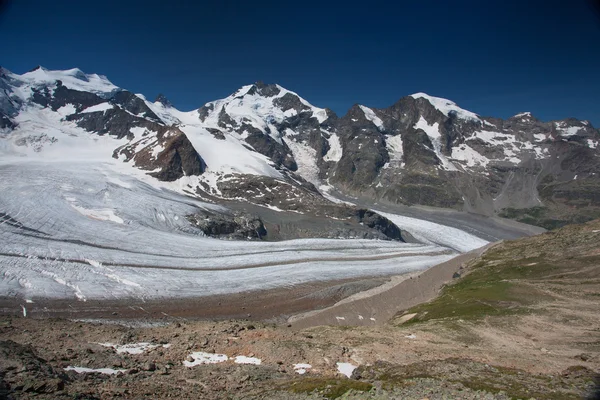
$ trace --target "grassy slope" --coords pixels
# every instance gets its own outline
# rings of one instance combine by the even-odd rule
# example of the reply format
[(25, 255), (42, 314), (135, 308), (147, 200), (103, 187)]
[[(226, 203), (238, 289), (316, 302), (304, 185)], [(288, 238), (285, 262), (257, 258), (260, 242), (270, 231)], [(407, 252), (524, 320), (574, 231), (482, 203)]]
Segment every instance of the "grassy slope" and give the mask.
[(454, 284), (447, 286), (437, 298), (430, 302), (415, 307), (407, 311), (418, 315), (408, 323), (416, 323), (431, 320), (477, 319), (488, 316), (543, 312), (539, 304), (551, 302), (558, 297), (567, 296), (592, 299), (599, 296), (597, 284), (600, 280), (600, 219), (585, 224), (569, 226), (529, 238), (502, 243), (489, 250), (480, 258), (474, 261), (468, 266), (466, 274)]

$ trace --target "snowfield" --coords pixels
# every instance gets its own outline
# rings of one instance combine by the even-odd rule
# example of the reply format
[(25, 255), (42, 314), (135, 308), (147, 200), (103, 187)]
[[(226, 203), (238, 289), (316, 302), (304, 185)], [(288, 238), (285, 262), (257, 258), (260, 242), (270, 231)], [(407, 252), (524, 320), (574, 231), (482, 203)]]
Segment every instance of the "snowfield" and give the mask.
[(114, 163), (55, 162), (49, 163), (7, 158), (0, 165), (0, 295), (27, 299), (44, 298), (71, 298), (83, 301), (90, 299), (191, 297), (230, 293), (287, 286), (316, 281), (398, 274), (425, 269), (455, 256), (458, 251), (466, 251), (487, 243), (463, 231), (427, 222), (390, 215), (398, 225), (422, 239), (423, 244), (362, 240), (307, 239), (281, 242), (248, 242), (224, 241), (206, 237), (187, 222), (186, 216), (199, 209), (221, 209), (216, 205), (205, 203), (166, 188), (176, 189), (177, 183), (150, 184), (116, 168)]

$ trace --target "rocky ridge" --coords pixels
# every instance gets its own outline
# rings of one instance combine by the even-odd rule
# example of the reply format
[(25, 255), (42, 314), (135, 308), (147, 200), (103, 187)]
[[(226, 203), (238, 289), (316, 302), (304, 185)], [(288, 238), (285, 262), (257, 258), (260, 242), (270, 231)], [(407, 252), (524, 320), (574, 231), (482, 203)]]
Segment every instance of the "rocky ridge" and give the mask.
[[(451, 101), (419, 93), (404, 97), (388, 108), (376, 109), (356, 104), (341, 118), (328, 109), (315, 107), (296, 94), (278, 85), (257, 83), (243, 87), (228, 97), (208, 103), (192, 112), (180, 112), (161, 94), (154, 103), (113, 85), (105, 77), (85, 74), (79, 70), (51, 71), (40, 67), (21, 76), (1, 70), (0, 114), (2, 138), (14, 154), (31, 151), (43, 153), (46, 148), (60, 147), (62, 138), (47, 133), (57, 130), (79, 135), (85, 132), (115, 138), (112, 157), (134, 165), (162, 181), (187, 180), (187, 193), (227, 200), (235, 200), (297, 212), (307, 205), (325, 207), (331, 190), (368, 201), (451, 208), (487, 215), (500, 215), (547, 227), (590, 219), (600, 214), (600, 132), (588, 122), (570, 118), (558, 121), (542, 122), (529, 113), (521, 113), (506, 120), (481, 116), (461, 108)], [(29, 124), (35, 119), (38, 126), (49, 126), (53, 129), (35, 130)]]

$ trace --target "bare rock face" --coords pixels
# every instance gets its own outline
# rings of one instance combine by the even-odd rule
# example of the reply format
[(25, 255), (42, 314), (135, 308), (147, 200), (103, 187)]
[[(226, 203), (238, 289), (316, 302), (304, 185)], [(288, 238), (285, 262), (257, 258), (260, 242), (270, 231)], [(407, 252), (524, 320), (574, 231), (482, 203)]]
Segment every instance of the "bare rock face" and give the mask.
[(261, 219), (257, 216), (239, 212), (230, 214), (219, 213), (206, 211), (200, 211), (192, 215), (188, 216), (188, 220), (208, 236), (224, 239), (260, 239), (268, 234)]

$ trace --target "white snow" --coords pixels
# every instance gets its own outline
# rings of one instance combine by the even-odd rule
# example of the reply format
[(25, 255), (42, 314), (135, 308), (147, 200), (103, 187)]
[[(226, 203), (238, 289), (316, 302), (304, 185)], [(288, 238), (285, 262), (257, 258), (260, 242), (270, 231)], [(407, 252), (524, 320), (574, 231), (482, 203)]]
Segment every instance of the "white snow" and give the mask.
[(238, 364), (244, 364), (261, 365), (262, 361), (261, 359), (253, 357), (241, 356), (236, 356), (234, 362)]
[(62, 107), (58, 108), (56, 112), (60, 115), (64, 117), (72, 114), (76, 113), (76, 109), (74, 105), (69, 103)]
[(451, 112), (460, 118), (480, 121), (478, 115), (472, 112), (463, 109), (459, 107), (453, 102), (447, 99), (431, 96), (424, 93), (416, 93), (410, 96), (414, 98), (423, 98), (430, 102), (432, 105), (446, 116), (449, 116)]
[(95, 74), (86, 74), (76, 68), (68, 70), (48, 70), (44, 68), (39, 68), (16, 77), (30, 84), (38, 85), (42, 83), (46, 84), (53, 83), (58, 80), (62, 81), (63, 85), (67, 88), (82, 91), (87, 91), (99, 94), (106, 94), (119, 89), (109, 81), (106, 77)]
[[(393, 275), (427, 268), (451, 258), (453, 254), (438, 254), (448, 248), (435, 245), (363, 240), (305, 239), (280, 242), (248, 242), (224, 241), (208, 238), (190, 226), (184, 216), (200, 208), (223, 209), (173, 192), (153, 187), (133, 176), (124, 175), (99, 164), (89, 163), (73, 164), (23, 162), (3, 164), (0, 158), (0, 209), (31, 229), (36, 229), (45, 234), (23, 236), (16, 234), (10, 225), (0, 224), (0, 252), (7, 255), (0, 255), (0, 293), (12, 293), (21, 297), (94, 299), (192, 297), (289, 286), (317, 281), (379, 275)], [(87, 210), (117, 210), (124, 223), (120, 224), (106, 219), (91, 218), (75, 209), (65, 197), (73, 198)], [(107, 184), (106, 173), (130, 186)], [(48, 241), (46, 235), (58, 240)], [(382, 255), (392, 258), (378, 259)]]
[(306, 373), (311, 369), (312, 369), (312, 365), (311, 364), (303, 363), (297, 363), (299, 364), (294, 364), (293, 367), (294, 371), (299, 374), (302, 375)]
[(329, 161), (338, 162), (341, 160), (343, 153), (343, 149), (339, 138), (336, 133), (332, 133), (328, 139), (329, 147), (330, 147), (327, 153), (323, 158), (325, 161)]
[(317, 157), (316, 150), (306, 144), (297, 142), (293, 139), (287, 139), (285, 142), (291, 150), (298, 167), (297, 173), (306, 180), (318, 186), (320, 181), (318, 176), (319, 170), (316, 159)]
[(393, 214), (375, 210), (381, 215), (389, 219), (401, 229), (407, 231), (417, 239), (426, 243), (436, 244), (454, 249), (460, 252), (467, 252), (485, 246), (488, 242), (464, 231), (448, 226), (414, 218)]
[(416, 335), (412, 334), (408, 334), (410, 335), (406, 335), (405, 338), (413, 340), (417, 338)]
[(521, 112), (523, 113), (519, 113), (513, 116), (513, 118), (530, 118), (532, 117), (532, 113), (530, 112)]
[(403, 143), (401, 135), (395, 135), (397, 136), (386, 135), (386, 147), (388, 151), (390, 157), (390, 161), (397, 161), (401, 162), (403, 158)]
[[(218, 140), (204, 128), (199, 125), (189, 125), (185, 124), (180, 126), (196, 150), (201, 154), (207, 165), (207, 170), (223, 174), (232, 173), (258, 175), (262, 175), (277, 178), (282, 178), (281, 174), (275, 168), (267, 157), (253, 151), (248, 151), (247, 146), (242, 138), (231, 135), (225, 135), (225, 140)], [(205, 151), (205, 149), (211, 149), (211, 151)]]
[(103, 112), (111, 109), (115, 107), (111, 104), (107, 102), (104, 103), (101, 103), (84, 109), (80, 112), (82, 113)]
[(577, 127), (567, 127), (569, 128), (565, 128), (561, 129), (561, 136), (572, 136), (578, 134), (578, 132), (583, 128)]
[(451, 158), (457, 160), (465, 162), (467, 167), (481, 166), (486, 167), (490, 160), (476, 151), (466, 144), (462, 142), (462, 144), (452, 148)]
[(456, 167), (442, 152), (442, 139), (441, 135), (439, 131), (439, 125), (437, 122), (431, 125), (421, 116), (418, 122), (414, 126), (415, 129), (420, 129), (424, 131), (432, 142), (434, 152), (441, 163), (441, 167), (446, 170), (451, 171), (459, 171)]
[(587, 139), (588, 147), (594, 149), (598, 146), (599, 142), (600, 141), (595, 141), (591, 139)]
[(224, 354), (218, 354), (203, 352), (194, 352), (189, 355), (193, 358), (193, 361), (188, 361), (186, 360), (182, 363), (187, 367), (193, 367), (198, 365), (207, 364), (215, 364), (225, 362), (230, 358)]
[(337, 367), (337, 371), (342, 374), (348, 377), (349, 378), (351, 378), (353, 371), (358, 367), (350, 363), (340, 362), (336, 362)]
[(374, 124), (380, 131), (384, 131), (383, 121), (378, 117), (377, 116), (373, 110), (367, 107), (361, 105), (359, 106), (364, 113), (366, 118)]
[(103, 368), (93, 369), (94, 368), (78, 367), (69, 366), (63, 369), (66, 371), (74, 371), (77, 373), (99, 373), (109, 375), (115, 375), (119, 373), (123, 373), (127, 371), (124, 369)]
[(135, 355), (140, 354), (148, 350), (162, 346), (163, 347), (168, 349), (169, 345), (158, 345), (152, 344), (148, 342), (142, 342), (140, 343), (135, 343), (119, 345), (120, 344), (106, 343), (97, 343), (102, 346), (107, 347), (114, 348), (118, 354), (126, 353)]

